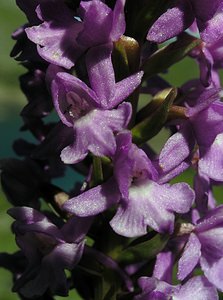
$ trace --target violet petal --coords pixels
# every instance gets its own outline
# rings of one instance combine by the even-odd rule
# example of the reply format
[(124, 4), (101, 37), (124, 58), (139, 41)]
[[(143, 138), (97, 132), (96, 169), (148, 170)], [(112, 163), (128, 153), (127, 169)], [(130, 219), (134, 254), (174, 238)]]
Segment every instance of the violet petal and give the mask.
[(189, 237), (188, 241), (184, 249), (183, 254), (181, 257), (179, 261), (178, 267), (178, 271), (177, 276), (179, 280), (184, 280), (193, 270), (196, 266), (198, 262), (201, 255), (201, 245), (199, 241), (199, 240), (194, 233), (191, 233)]
[(177, 1), (177, 2), (176, 6), (168, 9), (165, 13), (160, 16), (152, 26), (147, 35), (147, 39), (150, 41), (161, 43), (171, 38), (176, 36), (181, 33), (186, 29), (192, 24), (194, 19), (194, 15), (189, 1), (181, 0)]
[(87, 53), (86, 58), (86, 62), (90, 83), (92, 88), (101, 102), (101, 106), (105, 108), (109, 107), (109, 101), (113, 98), (115, 90), (115, 77), (112, 63), (111, 58), (112, 48), (112, 44), (105, 44), (107, 45), (102, 45), (91, 48)]
[(70, 199), (63, 204), (63, 209), (68, 212), (75, 214), (81, 217), (91, 216), (96, 215), (104, 211), (119, 201), (120, 197), (120, 193), (119, 192), (116, 184), (113, 180), (109, 180), (109, 181), (101, 185), (95, 187), (83, 193), (76, 197)]
[(201, 172), (210, 178), (217, 181), (223, 181), (223, 133), (217, 135), (213, 143), (208, 150), (204, 156), (200, 158), (198, 165)]
[(179, 291), (174, 293), (173, 300), (186, 300), (190, 299), (203, 300), (219, 300), (217, 291), (211, 283), (203, 276), (195, 276), (197, 277), (193, 277), (189, 280), (183, 285), (182, 286)]

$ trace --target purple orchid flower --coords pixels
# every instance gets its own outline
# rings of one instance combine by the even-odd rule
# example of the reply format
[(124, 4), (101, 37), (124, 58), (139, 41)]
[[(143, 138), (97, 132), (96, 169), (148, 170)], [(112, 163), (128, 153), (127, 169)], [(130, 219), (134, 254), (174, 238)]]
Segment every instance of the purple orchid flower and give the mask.
[(198, 25), (199, 31), (202, 33), (208, 25), (207, 26), (207, 22), (213, 18), (220, 5), (222, 1), (220, 0), (208, 1), (210, 0), (176, 0), (169, 9), (158, 18), (150, 29), (147, 35), (147, 39), (151, 41), (161, 43), (180, 34), (190, 26), (196, 20)]
[[(196, 82), (191, 85), (192, 91), (187, 94), (185, 103), (186, 109), (185, 113), (188, 118), (188, 121), (182, 121), (178, 128), (178, 132), (171, 137), (167, 142), (159, 157), (159, 169), (161, 180), (170, 180), (174, 174), (178, 175), (182, 171), (191, 165), (191, 160), (198, 165), (198, 170), (201, 176), (206, 176), (216, 181), (222, 181), (223, 176), (222, 159), (222, 153), (223, 111), (223, 104), (219, 101), (221, 96), (221, 90), (217, 88), (212, 88), (204, 89), (201, 84), (193, 88)], [(172, 154), (173, 161), (169, 160), (165, 162), (165, 158), (170, 153), (176, 153), (176, 156)], [(198, 151), (193, 153), (195, 142), (198, 144)], [(167, 171), (167, 176), (164, 172)]]
[(169, 284), (164, 281), (160, 281), (154, 277), (141, 277), (138, 282), (141, 289), (142, 289), (142, 293), (134, 297), (134, 300), (166, 300), (170, 299), (175, 300), (186, 300), (190, 299), (205, 300), (218, 300), (218, 295), (216, 289), (212, 286), (204, 276), (197, 276), (192, 278), (182, 285), (178, 285), (174, 286)]
[[(144, 235), (147, 231), (146, 229), (148, 225), (158, 232), (172, 232), (174, 223), (174, 212), (182, 213), (188, 211), (192, 204), (194, 197), (193, 192), (188, 185), (183, 183), (173, 185), (165, 184), (160, 185), (158, 182), (159, 179), (157, 171), (149, 159), (142, 150), (131, 143), (131, 138), (130, 134), (120, 134), (117, 141), (118, 147), (114, 160), (114, 172), (119, 188), (121, 195), (121, 201), (116, 214), (110, 223), (114, 230), (119, 233), (128, 236), (135, 235)], [(172, 197), (173, 194), (177, 195), (177, 203)], [(138, 204), (140, 200), (141, 205)]]
[(190, 234), (182, 255), (179, 261), (178, 270), (178, 278), (183, 281), (193, 270), (199, 262), (206, 278), (221, 291), (223, 291), (222, 283), (223, 265), (223, 254), (222, 249), (223, 241), (222, 237), (223, 227), (223, 205), (211, 210), (202, 218), (198, 220)]
[(143, 72), (139, 72), (126, 78), (115, 84), (115, 79), (114, 72), (111, 60), (111, 49), (110, 45), (97, 46), (88, 51), (86, 61), (88, 68), (89, 79), (92, 89), (79, 79), (69, 74), (62, 72), (58, 72), (52, 83), (52, 93), (55, 107), (63, 123), (74, 130), (74, 141), (73, 145), (64, 148), (61, 154), (62, 160), (66, 163), (76, 163), (84, 159), (90, 150), (95, 156), (111, 156), (115, 154), (116, 144), (114, 134), (126, 127), (131, 117), (131, 103), (120, 103), (130, 95), (141, 82)]
[(198, 167), (201, 173), (216, 181), (222, 181), (223, 177), (223, 168), (222, 153), (223, 149), (222, 145), (223, 141), (222, 135), (223, 129), (223, 106), (220, 101), (220, 93), (219, 89), (211, 88), (212, 89), (200, 90), (196, 90), (191, 93), (197, 98), (195, 103), (193, 103), (193, 106), (187, 108), (186, 116), (187, 114), (196, 140), (199, 147), (199, 156)]
[(11, 56), (16, 57), (16, 60), (23, 61), (30, 61), (35, 63), (39, 63), (43, 64), (44, 62), (42, 58), (39, 55), (36, 49), (36, 45), (28, 39), (25, 31), (27, 27), (33, 26), (35, 25), (39, 25), (41, 21), (39, 19), (36, 14), (35, 10), (40, 3), (44, 3), (48, 0), (31, 0), (33, 1), (25, 0), (16, 0), (16, 2), (19, 7), (25, 14), (28, 20), (28, 24), (26, 24), (20, 27), (13, 32), (12, 37), (16, 42), (16, 43), (12, 50), (10, 54)]
[[(221, 3), (218, 8), (214, 15), (211, 19), (206, 22), (205, 26), (201, 34), (202, 43), (192, 51), (192, 56), (197, 58), (200, 68), (200, 74), (201, 81), (204, 86), (208, 86), (212, 84), (217, 87), (220, 87), (220, 80), (218, 72), (218, 69), (222, 67), (222, 59), (223, 51), (222, 53), (223, 39), (222, 29), (223, 23), (223, 3)], [(198, 29), (194, 31), (198, 33)]]
[(152, 163), (143, 151), (135, 146), (131, 141), (131, 134), (128, 132), (118, 133), (117, 140), (117, 147), (114, 159), (114, 177), (107, 182), (101, 185), (91, 189), (84, 193), (67, 201), (64, 206), (65, 210), (73, 213), (79, 216), (88, 216), (95, 215), (107, 209), (113, 205), (118, 203), (118, 209), (110, 224), (115, 232), (126, 237), (133, 237), (143, 235), (147, 233), (147, 225), (155, 230), (162, 233), (167, 232), (172, 233), (174, 228), (174, 212), (181, 213), (185, 213), (189, 211), (194, 199), (194, 193), (190, 187), (184, 183), (180, 183), (172, 185), (166, 184), (160, 185), (158, 182), (158, 173)]
[(222, 32), (221, 30), (223, 22), (223, 4), (221, 0), (210, 1), (206, 0), (205, 1), (197, 0), (176, 0), (166, 12), (159, 17), (150, 29), (146, 38), (151, 41), (161, 43), (169, 39), (177, 36), (190, 27), (194, 29), (196, 26), (196, 34), (201, 37), (203, 42), (192, 51), (191, 52), (191, 56), (197, 59), (200, 69), (200, 79), (202, 84), (206, 87), (212, 85), (219, 87), (220, 85), (220, 81), (217, 69), (222, 67)]
[[(141, 277), (138, 282), (142, 290), (142, 293), (134, 298), (134, 300), (152, 300), (156, 299), (165, 300), (171, 299), (175, 300), (180, 299), (184, 299), (186, 300), (196, 295), (196, 299), (218, 299), (217, 289), (209, 282), (205, 276), (199, 276), (191, 278), (182, 285), (179, 284), (175, 286), (172, 285), (172, 279), (175, 257), (173, 251), (167, 251), (165, 252), (160, 252), (157, 256), (156, 261), (153, 272), (153, 277)], [(189, 229), (194, 227), (190, 224)], [(187, 262), (190, 263), (189, 259)], [(200, 293), (200, 289), (202, 290)]]
[(94, 0), (92, 1), (81, 1), (79, 11), (79, 15), (77, 15), (72, 11), (61, 1), (48, 1), (40, 4), (36, 10), (38, 17), (43, 23), (26, 29), (27, 36), (32, 41), (37, 44), (38, 54), (44, 59), (50, 63), (55, 64), (70, 69), (75, 63), (79, 56), (85, 52), (89, 48), (110, 43), (112, 48), (112, 42), (117, 41), (125, 31), (125, 25), (124, 10), (125, 0), (117, 0), (113, 11), (104, 3), (99, 0)]
[(220, 80), (219, 75), (217, 69), (217, 65), (215, 65), (215, 59), (214, 54), (212, 55), (211, 51), (211, 47), (209, 50), (209, 46), (205, 43), (203, 42), (189, 53), (191, 57), (196, 59), (198, 63), (200, 71), (200, 80), (203, 86), (206, 87), (220, 87)]
[(210, 86), (212, 85), (216, 87), (221, 87), (220, 80), (219, 72), (218, 69), (222, 68), (222, 64), (221, 62), (223, 55), (222, 49), (223, 43), (223, 41), (218, 40), (220, 41), (217, 42), (212, 44), (202, 43), (200, 53), (199, 53), (197, 58), (200, 68), (200, 77), (201, 81), (204, 86)]
[(28, 266), (24, 272), (15, 283), (13, 290), (18, 291), (23, 295), (28, 298), (40, 296), (49, 288), (52, 293), (65, 296), (68, 291), (67, 281), (64, 270), (65, 269), (71, 270), (79, 261), (82, 255), (84, 247), (84, 239), (92, 220), (91, 218), (81, 218), (73, 217), (69, 219), (67, 223), (63, 225), (60, 229), (45, 216), (33, 208), (25, 207), (19, 208), (12, 208), (7, 212), (16, 220), (13, 225), (13, 229), (16, 235), (16, 241), (18, 245), (24, 253), (28, 261)]
[[(190, 26), (196, 29), (194, 33), (199, 37), (199, 33), (203, 42), (191, 52), (191, 56), (197, 59), (200, 69), (200, 80), (204, 86), (208, 86), (212, 84), (219, 87), (220, 83), (219, 77), (217, 71), (222, 65), (221, 61), (222, 59), (222, 32), (221, 30), (223, 22), (223, 6), (222, 1), (191, 1), (180, 0), (174, 2), (170, 8), (156, 21), (149, 31), (147, 37), (148, 40), (160, 43), (179, 35)], [(199, 8), (202, 4), (202, 9)]]

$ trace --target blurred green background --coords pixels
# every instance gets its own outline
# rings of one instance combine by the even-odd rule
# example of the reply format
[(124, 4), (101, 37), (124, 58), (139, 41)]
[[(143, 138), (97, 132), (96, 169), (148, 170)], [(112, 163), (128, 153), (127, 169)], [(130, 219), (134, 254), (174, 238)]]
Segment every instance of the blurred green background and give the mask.
[[(25, 99), (19, 89), (18, 80), (18, 75), (23, 72), (23, 68), (21, 66), (8, 56), (11, 50), (14, 42), (11, 38), (11, 33), (25, 21), (25, 18), (21, 12), (17, 9), (14, 0), (0, 0), (0, 34), (1, 38), (0, 55), (0, 133), (1, 140), (0, 149), (0, 158), (11, 156), (13, 153), (11, 145), (14, 137), (19, 135), (19, 128), (21, 124), (19, 116), (19, 112), (21, 108), (25, 103)], [(1, 191), (0, 193), (0, 252), (6, 252), (13, 253), (16, 248), (13, 236), (10, 232), (10, 227), (11, 221), (6, 212), (9, 206)], [(15, 294), (11, 292), (11, 274), (7, 271), (0, 269), (0, 298), (4, 300), (13, 300), (18, 298)]]
[[(22, 108), (26, 103), (25, 97), (24, 97), (19, 88), (18, 76), (24, 72), (24, 68), (17, 62), (10, 58), (9, 54), (15, 42), (11, 38), (11, 33), (18, 27), (26, 22), (25, 16), (23, 14), (16, 6), (15, 1), (11, 0), (0, 0), (0, 31), (1, 35), (0, 60), (0, 134), (1, 138), (0, 151), (0, 158), (15, 156), (12, 149), (12, 144), (14, 139), (20, 137), (24, 137), (24, 133), (18, 131), (22, 124), (19, 114)], [(0, 252), (7, 252), (12, 253), (17, 249), (14, 241), (14, 237), (10, 231), (10, 226), (12, 221), (9, 217), (6, 212), (9, 207), (9, 205), (0, 189)], [(177, 64), (169, 70), (168, 74), (162, 76), (175, 86), (181, 86), (186, 80), (198, 77), (198, 69), (194, 62), (188, 57), (181, 62)], [(0, 299), (5, 300), (14, 300), (19, 298), (10, 291), (12, 282), (10, 273), (0, 268)], [(159, 149), (167, 138), (167, 133), (163, 130), (159, 135), (152, 140), (152, 144), (155, 149)], [(186, 172), (180, 179), (191, 183), (192, 179), (189, 172)], [(217, 198), (221, 200), (222, 191), (222, 187), (217, 189)], [(78, 300), (78, 298), (73, 292), (68, 299), (73, 299)]]

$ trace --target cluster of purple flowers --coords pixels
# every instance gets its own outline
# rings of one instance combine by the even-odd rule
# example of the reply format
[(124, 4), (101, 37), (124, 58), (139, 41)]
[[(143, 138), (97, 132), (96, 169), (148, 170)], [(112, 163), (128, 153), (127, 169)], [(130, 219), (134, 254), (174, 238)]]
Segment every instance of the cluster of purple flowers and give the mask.
[[(137, 300), (187, 300), (192, 299), (215, 300), (223, 290), (223, 206), (217, 204), (213, 194), (213, 186), (223, 184), (223, 108), (219, 70), (223, 65), (223, 0), (130, 1), (126, 0), (16, 0), (17, 4), (27, 17), (28, 22), (12, 35), (16, 42), (11, 54), (27, 68), (27, 73), (20, 78), (21, 87), (28, 101), (21, 113), (24, 123), (23, 130), (29, 130), (36, 139), (36, 144), (20, 139), (15, 142), (14, 149), (22, 159), (4, 160), (0, 161), (2, 186), (8, 199), (13, 206), (7, 213), (15, 220), (12, 227), (20, 251), (11, 255), (4, 253), (0, 254), (0, 265), (12, 271), (14, 283), (13, 290), (18, 293), (21, 299), (52, 299), (56, 295), (67, 296), (70, 289), (75, 289), (84, 300), (132, 299)], [(187, 55), (194, 59), (199, 66), (200, 76), (175, 89), (159, 75)], [(68, 192), (53, 184), (54, 178), (63, 176), (68, 167), (85, 176), (83, 182), (75, 185), (75, 178), (68, 178), (74, 184), (73, 190)], [(155, 153), (150, 146), (150, 139), (158, 134), (164, 126), (171, 134), (159, 153)], [(193, 188), (186, 182), (170, 182), (188, 169), (193, 170)], [(54, 108), (58, 119), (50, 123), (46, 117), (52, 114)], [(142, 93), (147, 102), (141, 106)]]

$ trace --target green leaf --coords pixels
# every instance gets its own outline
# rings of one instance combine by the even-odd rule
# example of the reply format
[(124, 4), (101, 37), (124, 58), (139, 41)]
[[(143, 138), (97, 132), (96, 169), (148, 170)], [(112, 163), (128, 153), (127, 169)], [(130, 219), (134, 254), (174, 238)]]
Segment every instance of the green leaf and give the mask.
[(103, 293), (104, 295), (103, 300), (114, 300), (116, 299), (117, 291), (119, 290), (120, 286), (121, 279), (112, 270), (105, 270), (105, 272), (103, 274)]
[(116, 300), (117, 298), (116, 296), (120, 289), (120, 286), (122, 282), (121, 278), (116, 274), (113, 270), (105, 269), (100, 278), (98, 277), (94, 284), (95, 290), (95, 300)]
[(133, 246), (128, 247), (127, 249), (123, 250), (121, 254), (119, 255), (118, 260), (121, 263), (127, 263), (127, 264), (131, 263), (135, 263), (146, 260), (150, 260), (156, 256), (159, 252), (163, 250), (163, 249), (167, 243), (169, 236), (167, 235), (162, 235), (157, 233), (154, 237), (146, 241), (144, 241)]
[(164, 91), (168, 92), (164, 100), (160, 101), (160, 99), (157, 100), (160, 104), (158, 108), (147, 118), (142, 121), (138, 124), (132, 129), (133, 142), (137, 144), (141, 144), (147, 141), (157, 134), (162, 128), (167, 119), (170, 108), (173, 102), (177, 95), (177, 90), (176, 88), (172, 88)]
[(172, 65), (181, 60), (194, 48), (200, 44), (201, 44), (201, 40), (191, 36), (185, 33), (176, 41), (166, 46), (165, 46), (158, 50), (149, 57), (144, 63), (142, 67), (142, 68), (144, 72), (144, 79), (150, 77), (163, 71), (167, 69)]

